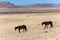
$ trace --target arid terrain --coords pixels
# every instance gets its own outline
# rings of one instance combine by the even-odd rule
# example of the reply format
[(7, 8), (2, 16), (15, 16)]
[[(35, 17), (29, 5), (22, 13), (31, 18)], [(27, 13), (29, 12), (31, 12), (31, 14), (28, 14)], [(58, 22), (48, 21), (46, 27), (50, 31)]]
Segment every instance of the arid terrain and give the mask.
[[(0, 40), (60, 40), (60, 13), (48, 13), (50, 14), (46, 13), (37, 13), (39, 14), (35, 13), (30, 13), (32, 14), (0, 14)], [(22, 24), (26, 25), (28, 30), (27, 32), (23, 32), (23, 31), (22, 29), (20, 34), (17, 29), (15, 32), (14, 26), (15, 27), (19, 25), (23, 25)], [(45, 21), (52, 21), (53, 23), (53, 28), (44, 29), (44, 26), (41, 25), (42, 21), (43, 23)], [(47, 30), (47, 34), (46, 32)]]

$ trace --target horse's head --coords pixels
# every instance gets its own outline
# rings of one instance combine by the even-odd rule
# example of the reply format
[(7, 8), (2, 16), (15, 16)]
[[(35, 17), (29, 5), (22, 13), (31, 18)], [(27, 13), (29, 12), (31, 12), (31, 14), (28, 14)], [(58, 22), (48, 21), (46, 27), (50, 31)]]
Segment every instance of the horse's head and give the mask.
[(26, 32), (27, 30), (27, 29), (26, 25), (22, 25), (23, 28)]
[(18, 27), (15, 27), (15, 32), (17, 28)]

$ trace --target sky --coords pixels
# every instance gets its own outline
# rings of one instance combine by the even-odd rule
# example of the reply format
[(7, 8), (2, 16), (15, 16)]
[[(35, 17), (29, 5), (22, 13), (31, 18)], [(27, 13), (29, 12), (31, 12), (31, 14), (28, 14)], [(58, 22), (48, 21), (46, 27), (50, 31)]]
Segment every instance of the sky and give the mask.
[(37, 4), (47, 3), (50, 4), (60, 4), (60, 0), (0, 0), (0, 2), (4, 2), (4, 1), (12, 3), (16, 5), (26, 5)]

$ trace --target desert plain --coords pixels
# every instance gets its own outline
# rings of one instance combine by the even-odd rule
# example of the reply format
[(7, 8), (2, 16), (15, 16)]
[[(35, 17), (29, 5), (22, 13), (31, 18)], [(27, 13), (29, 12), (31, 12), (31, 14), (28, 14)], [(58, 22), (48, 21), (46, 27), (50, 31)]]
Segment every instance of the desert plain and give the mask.
[[(32, 14), (28, 13), (27, 14), (23, 13), (24, 14), (0, 14), (0, 40), (60, 40), (60, 13), (30, 13)], [(27, 26), (28, 31), (27, 32), (23, 32), (23, 31), (22, 29), (20, 34), (17, 29), (15, 32), (14, 26), (15, 27), (19, 25), (23, 25), (23, 24)], [(52, 21), (53, 23), (53, 28), (44, 29), (44, 26), (41, 25), (42, 21), (43, 23), (45, 21)], [(47, 34), (46, 32), (47, 30)]]

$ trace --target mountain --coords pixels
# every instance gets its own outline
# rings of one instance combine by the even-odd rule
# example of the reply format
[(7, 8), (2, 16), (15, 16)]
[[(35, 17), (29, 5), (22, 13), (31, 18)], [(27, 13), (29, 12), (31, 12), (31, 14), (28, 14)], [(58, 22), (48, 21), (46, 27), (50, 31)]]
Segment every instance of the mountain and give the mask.
[(46, 4), (48, 3), (42, 4), (38, 4), (26, 5), (21, 5), (23, 6), (19, 5), (15, 5), (9, 2), (0, 2), (0, 12), (60, 12), (60, 4)]
[(18, 7), (19, 9), (19, 6), (13, 4), (9, 2), (0, 2), (0, 8), (17, 8)]
[(37, 4), (27, 5), (23, 6), (25, 5), (19, 6), (21, 5), (15, 5), (9, 2), (0, 2), (0, 8), (15, 8), (26, 7), (60, 7), (60, 4), (46, 4), (48, 3), (42, 4)]
[(31, 5), (27, 5), (23, 7), (60, 7), (60, 4), (33, 4)]

